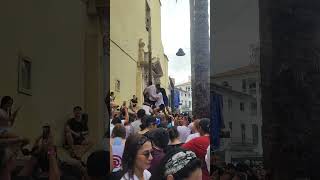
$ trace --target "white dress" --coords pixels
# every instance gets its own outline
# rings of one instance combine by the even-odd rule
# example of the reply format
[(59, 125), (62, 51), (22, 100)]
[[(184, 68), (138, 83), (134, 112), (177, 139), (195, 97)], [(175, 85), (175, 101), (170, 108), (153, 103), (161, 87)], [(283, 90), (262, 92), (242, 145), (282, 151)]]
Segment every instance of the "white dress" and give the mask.
[(10, 118), (7, 112), (0, 108), (0, 135), (4, 133), (5, 133), (9, 132), (11, 128), (10, 127), (8, 121), (9, 123), (9, 118)]
[[(129, 176), (127, 172), (120, 180), (139, 180), (139, 178), (135, 175), (134, 174), (133, 179), (131, 179), (133, 178), (129, 179)], [(143, 175), (144, 176), (144, 180), (149, 180), (151, 178), (151, 174), (148, 170), (144, 170)]]

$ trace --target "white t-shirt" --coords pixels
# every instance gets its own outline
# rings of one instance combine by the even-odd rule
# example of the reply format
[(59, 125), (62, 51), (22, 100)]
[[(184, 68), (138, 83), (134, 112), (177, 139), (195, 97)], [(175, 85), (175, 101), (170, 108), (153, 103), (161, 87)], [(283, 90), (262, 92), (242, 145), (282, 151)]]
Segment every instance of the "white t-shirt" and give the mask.
[(185, 143), (187, 138), (190, 134), (190, 132), (191, 132), (189, 128), (185, 126), (177, 126), (177, 130), (179, 133), (180, 141), (183, 143)]
[(146, 114), (147, 115), (151, 115), (152, 108), (150, 106), (146, 105), (142, 105), (142, 109), (144, 109)]
[(10, 118), (7, 112), (4, 110), (0, 108), (0, 128), (10, 128), (9, 121)]
[[(114, 127), (114, 124), (110, 123), (110, 138), (112, 136), (112, 132)], [(111, 119), (110, 122), (112, 121)]]
[(126, 138), (127, 138), (134, 133), (134, 130), (131, 124), (127, 125), (124, 125), (125, 122), (125, 120), (121, 120), (122, 124), (123, 125), (125, 126), (126, 130)]
[(192, 127), (193, 129), (194, 122), (191, 122), (188, 126), (188, 127), (192, 133)]
[(186, 143), (191, 140), (195, 138), (200, 137), (200, 134), (198, 133), (193, 133), (195, 134), (190, 134), (187, 138), (185, 143)]
[[(144, 180), (149, 180), (151, 178), (151, 174), (148, 170), (144, 170), (143, 174), (144, 178)], [(130, 177), (129, 176), (127, 172), (120, 180), (133, 180), (128, 178)], [(134, 174), (133, 179), (134, 180), (139, 180), (139, 178), (135, 175)]]
[(207, 166), (208, 171), (210, 172), (210, 144), (207, 149), (207, 153), (205, 157), (205, 161)]
[(158, 100), (152, 97), (157, 97), (156, 88), (156, 86), (154, 85), (150, 85), (152, 86), (148, 86), (145, 90), (145, 92), (147, 92), (149, 96), (149, 100), (154, 101)]
[(115, 139), (114, 137), (114, 141), (112, 145), (111, 144), (112, 149), (113, 163), (113, 172), (117, 172), (117, 171), (121, 170), (122, 164), (122, 158), (125, 145), (125, 144), (122, 143), (122, 139), (120, 137), (116, 137)]
[(157, 108), (158, 107), (162, 104), (164, 104), (163, 97), (162, 93), (160, 92), (157, 94), (159, 98), (156, 102), (155, 104)]
[(0, 108), (0, 136), (3, 132), (4, 133), (8, 132), (11, 128), (9, 125), (9, 118), (10, 118), (7, 112), (4, 110)]
[(133, 128), (133, 133), (136, 133), (140, 131), (141, 130), (140, 125), (142, 124), (140, 119), (138, 119), (133, 122), (131, 124)]

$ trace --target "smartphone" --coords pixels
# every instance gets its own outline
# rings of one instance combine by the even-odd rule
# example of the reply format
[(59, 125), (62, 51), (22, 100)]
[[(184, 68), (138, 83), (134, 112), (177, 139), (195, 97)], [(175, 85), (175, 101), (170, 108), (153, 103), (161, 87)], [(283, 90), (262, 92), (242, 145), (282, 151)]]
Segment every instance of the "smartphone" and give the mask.
[(50, 132), (50, 126), (43, 126), (43, 134), (42, 132), (43, 139), (48, 139)]

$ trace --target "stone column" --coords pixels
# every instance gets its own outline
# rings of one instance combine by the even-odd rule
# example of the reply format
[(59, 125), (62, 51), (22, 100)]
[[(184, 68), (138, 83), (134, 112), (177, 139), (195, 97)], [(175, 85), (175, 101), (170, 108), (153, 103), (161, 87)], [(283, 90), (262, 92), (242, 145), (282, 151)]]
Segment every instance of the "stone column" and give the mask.
[(264, 161), (266, 166), (271, 170), (272, 175), (271, 180), (293, 180), (299, 178), (319, 179), (319, 174), (318, 165), (320, 161), (320, 143), (318, 143), (320, 135), (320, 78), (319, 67), (320, 41), (320, 1), (314, 0), (303, 1), (301, 0), (260, 0), (259, 4), (260, 14), (261, 61), (262, 99), (263, 135)]
[(191, 19), (191, 70), (192, 79), (191, 77), (192, 85), (192, 112), (194, 116), (201, 117), (210, 117), (210, 99), (209, 101), (210, 93), (210, 87), (209, 83), (210, 67), (209, 33), (208, 6), (208, 0), (197, 0), (195, 1), (191, 0), (191, 7), (190, 11)]

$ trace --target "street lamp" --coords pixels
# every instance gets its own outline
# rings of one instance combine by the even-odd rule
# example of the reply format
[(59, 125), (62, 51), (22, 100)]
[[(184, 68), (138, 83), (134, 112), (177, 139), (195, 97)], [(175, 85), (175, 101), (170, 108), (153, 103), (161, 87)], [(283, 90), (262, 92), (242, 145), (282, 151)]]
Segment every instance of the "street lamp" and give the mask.
[(176, 56), (185, 56), (185, 53), (182, 48), (179, 48), (178, 53), (177, 51)]

